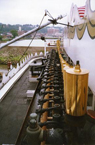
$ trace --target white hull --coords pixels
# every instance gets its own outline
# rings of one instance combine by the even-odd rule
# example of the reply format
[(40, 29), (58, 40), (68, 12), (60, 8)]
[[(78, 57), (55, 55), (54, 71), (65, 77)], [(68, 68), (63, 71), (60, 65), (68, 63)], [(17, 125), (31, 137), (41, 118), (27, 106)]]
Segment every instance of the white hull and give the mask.
[[(95, 94), (95, 11), (91, 11), (91, 6), (90, 8), (91, 1), (89, 0), (87, 0), (86, 7), (86, 11), (85, 16), (86, 14), (86, 21), (85, 19), (77, 18), (80, 16), (74, 16), (74, 13), (72, 20), (75, 19), (75, 25), (77, 25), (77, 23), (80, 23), (80, 25), (76, 26), (73, 28), (65, 29), (64, 42), (64, 46), (65, 50), (72, 60), (73, 60), (75, 64), (78, 59), (80, 62), (81, 67), (89, 70), (89, 86), (92, 91), (94, 95), (93, 96), (93, 108), (95, 105), (94, 106)], [(89, 19), (93, 24), (93, 26), (92, 27), (89, 23)], [(74, 10), (75, 12), (76, 15), (76, 5)], [(93, 5), (94, 3), (94, 7), (95, 5), (95, 1), (94, 1)], [(82, 28), (81, 29), (81, 30), (78, 29)], [(83, 26), (83, 31), (82, 29)]]
[(73, 40), (71, 39), (67, 40), (69, 39), (65, 39), (64, 42), (64, 46), (67, 53), (71, 58), (74, 62), (75, 63), (78, 59), (80, 62), (80, 64), (82, 68), (85, 68), (89, 70), (89, 86), (92, 90), (95, 95), (95, 80), (94, 82), (95, 78), (95, 48), (92, 46), (95, 46), (95, 40), (89, 38), (87, 30), (86, 30), (84, 35), (82, 39), (82, 40), (77, 39), (76, 33), (74, 38)]

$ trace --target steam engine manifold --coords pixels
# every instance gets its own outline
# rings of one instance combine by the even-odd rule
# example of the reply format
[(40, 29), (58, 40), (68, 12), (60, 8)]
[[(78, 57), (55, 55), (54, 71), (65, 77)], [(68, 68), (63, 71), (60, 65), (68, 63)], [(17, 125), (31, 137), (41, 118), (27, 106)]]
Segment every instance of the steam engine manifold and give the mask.
[[(88, 71), (80, 68), (80, 65), (78, 61), (77, 62), (75, 66), (75, 68), (72, 62), (68, 57), (64, 51), (64, 54), (60, 54), (60, 50), (58, 46), (58, 50), (56, 53), (56, 50), (51, 50), (47, 56), (47, 59), (43, 59), (43, 66), (42, 72), (38, 78), (39, 82), (39, 87), (40, 93), (38, 103), (39, 108), (38, 109), (37, 108), (35, 113), (30, 114), (30, 121), (29, 125), (26, 130), (26, 139), (27, 145), (59, 145), (75, 145), (80, 144), (82, 145), (86, 143), (91, 142), (91, 138), (92, 139), (92, 143), (95, 142), (94, 137), (92, 138), (90, 134), (89, 131), (89, 126), (91, 125), (87, 120), (86, 116), (87, 106), (87, 101), (88, 75)], [(92, 134), (94, 134), (95, 135), (94, 129)], [(89, 141), (87, 139), (88, 135), (89, 137)]]

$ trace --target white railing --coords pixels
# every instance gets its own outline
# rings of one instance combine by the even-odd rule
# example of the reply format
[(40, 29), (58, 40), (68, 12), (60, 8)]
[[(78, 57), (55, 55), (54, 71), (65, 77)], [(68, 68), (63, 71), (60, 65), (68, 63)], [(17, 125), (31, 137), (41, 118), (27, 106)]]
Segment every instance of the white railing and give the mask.
[[(33, 58), (38, 56), (37, 51), (34, 55), (32, 54), (27, 56), (21, 61), (20, 61), (19, 65), (18, 62), (16, 67), (11, 66), (13, 65), (10, 66), (10, 70), (6, 76), (3, 72), (2, 81), (0, 84), (0, 90), (3, 86), (4, 88), (4, 86), (16, 73), (22, 68)], [(44, 53), (40, 52), (39, 56), (44, 55), (42, 54)]]

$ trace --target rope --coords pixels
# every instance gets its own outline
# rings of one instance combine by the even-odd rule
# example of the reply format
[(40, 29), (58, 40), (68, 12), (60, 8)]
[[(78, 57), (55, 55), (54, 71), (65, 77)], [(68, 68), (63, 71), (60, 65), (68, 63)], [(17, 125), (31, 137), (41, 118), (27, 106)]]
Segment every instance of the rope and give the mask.
[(39, 26), (37, 31), (35, 33), (32, 39), (24, 52), (21, 57), (18, 61), (17, 63), (21, 62), (20, 61), (23, 57), (29, 48), (37, 33), (44, 19), (44, 17), (48, 15), (51, 19), (52, 17), (52, 21), (54, 21), (55, 20), (50, 13), (46, 10), (44, 16), (43, 16)]
[[(19, 64), (20, 61), (23, 57), (29, 48), (36, 35), (38, 31), (39, 30), (37, 30), (34, 35), (32, 39), (24, 52), (21, 57), (18, 61)], [(46, 15), (46, 13), (45, 13), (42, 19), (38, 28), (39, 29), (42, 23), (44, 18)]]
[(50, 12), (46, 10), (46, 16), (47, 14), (50, 18), (54, 19), (52, 15), (49, 13)]

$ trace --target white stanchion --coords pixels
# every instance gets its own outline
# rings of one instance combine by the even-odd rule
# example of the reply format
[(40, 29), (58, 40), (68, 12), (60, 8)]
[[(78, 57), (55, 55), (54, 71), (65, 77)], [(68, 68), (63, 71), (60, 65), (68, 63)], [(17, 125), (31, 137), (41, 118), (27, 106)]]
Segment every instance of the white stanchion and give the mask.
[(33, 54), (32, 54), (24, 59), (23, 59), (22, 63), (21, 61), (19, 66), (18, 62), (16, 68), (14, 66), (14, 69), (12, 65), (11, 68), (11, 69), (7, 75), (3, 74), (2, 78), (2, 82), (0, 84), (0, 102), (6, 93), (7, 92), (8, 92), (10, 88), (11, 88), (15, 81), (16, 82), (17, 81), (29, 66), (31, 62), (32, 62), (36, 59), (34, 58), (37, 57), (38, 55), (38, 57), (41, 55), (43, 55), (43, 53), (40, 53), (39, 55), (36, 53), (35, 53), (34, 57)]

